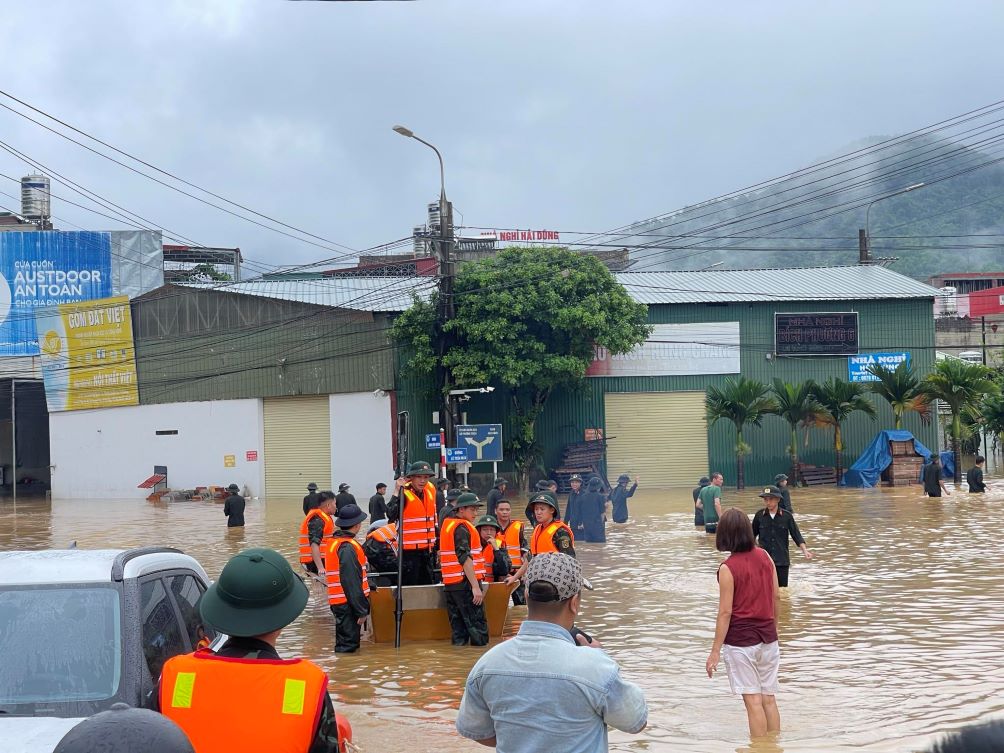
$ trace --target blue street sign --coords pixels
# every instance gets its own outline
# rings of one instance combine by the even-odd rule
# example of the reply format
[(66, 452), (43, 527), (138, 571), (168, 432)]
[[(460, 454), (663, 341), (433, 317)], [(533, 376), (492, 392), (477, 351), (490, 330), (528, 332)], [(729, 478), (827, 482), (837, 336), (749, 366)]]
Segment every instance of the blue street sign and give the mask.
[(433, 449), (440, 449), (441, 445), (440, 440), (440, 433), (434, 433), (426, 434), (425, 437), (426, 449), (432, 450)]
[(486, 424), (484, 425), (461, 425), (456, 427), (457, 443), (469, 450), (470, 462), (501, 462), (503, 458), (502, 437), (502, 424)]
[(911, 354), (907, 352), (885, 353), (868, 353), (848, 357), (848, 376), (850, 382), (869, 382), (878, 381), (877, 377), (868, 372), (868, 368), (873, 365), (880, 365), (894, 371), (898, 365), (904, 362), (909, 366), (911, 362)]
[(467, 448), (446, 448), (446, 457), (447, 463), (453, 464), (460, 463), (466, 463), (469, 459)]

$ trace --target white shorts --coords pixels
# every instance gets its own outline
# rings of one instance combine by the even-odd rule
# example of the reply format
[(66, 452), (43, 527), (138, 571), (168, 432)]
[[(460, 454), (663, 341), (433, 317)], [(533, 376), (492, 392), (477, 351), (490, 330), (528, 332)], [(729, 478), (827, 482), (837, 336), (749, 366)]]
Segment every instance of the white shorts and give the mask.
[(778, 688), (778, 675), (780, 655), (779, 643), (775, 641), (767, 644), (761, 643), (755, 645), (743, 647), (723, 645), (722, 654), (732, 692), (737, 695), (750, 694), (776, 695)]

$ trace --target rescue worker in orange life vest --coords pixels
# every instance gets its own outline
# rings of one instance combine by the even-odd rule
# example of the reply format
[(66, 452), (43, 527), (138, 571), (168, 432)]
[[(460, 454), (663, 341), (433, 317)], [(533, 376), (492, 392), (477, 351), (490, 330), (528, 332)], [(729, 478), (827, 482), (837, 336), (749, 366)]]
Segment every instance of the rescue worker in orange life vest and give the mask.
[(484, 562), (481, 555), (480, 536), (472, 524), (477, 515), (477, 509), (483, 505), (474, 493), (464, 493), (453, 503), (453, 514), (444, 521), (440, 536), (440, 555), (447, 612), (451, 627), (453, 645), (458, 646), (468, 645), (479, 646), (487, 645), (489, 639), (488, 628), (483, 603), (485, 592), (482, 582), (485, 578)]
[(243, 551), (230, 560), (199, 602), (200, 617), (216, 630), (231, 636), (215, 654), (207, 650), (175, 656), (164, 663), (154, 702), (158, 710), (182, 728), (198, 753), (234, 753), (238, 751), (288, 751), (292, 753), (343, 753), (342, 743), (352, 735), (345, 719), (336, 716), (327, 689), (328, 679), (323, 669), (304, 659), (282, 660), (274, 647), (283, 629), (302, 613), (310, 592), (279, 552), (257, 547)]
[(367, 532), (363, 546), (363, 550), (366, 555), (368, 563), (368, 577), (371, 588), (391, 586), (395, 586), (397, 579), (397, 525), (388, 523), (386, 519), (380, 519), (371, 523)]
[(527, 514), (533, 516), (537, 524), (530, 536), (530, 550), (532, 555), (548, 552), (556, 552), (575, 556), (573, 545), (574, 537), (571, 530), (558, 516), (558, 505), (552, 494), (548, 492), (538, 492), (532, 497), (527, 507)]
[(526, 534), (526, 524), (521, 520), (513, 520), (511, 516), (511, 503), (507, 500), (500, 500), (496, 506), (496, 513), (500, 528), (498, 536), (504, 544), (511, 563), (509, 577), (505, 579), (507, 586), (516, 582), (517, 586), (512, 592), (511, 597), (514, 605), (525, 605), (525, 591), (524, 586), (515, 576), (523, 564), (529, 557), (529, 547)]
[(345, 504), (335, 521), (337, 529), (324, 555), (329, 606), (336, 621), (335, 653), (353, 653), (359, 649), (361, 628), (370, 612), (369, 591), (366, 555), (355, 537), (367, 515), (354, 504)]
[(323, 558), (324, 552), (334, 532), (334, 524), (333, 517), (335, 513), (336, 505), (335, 495), (329, 491), (321, 491), (321, 499), (317, 507), (309, 512), (301, 525), (300, 536), (300, 560), (303, 567), (309, 572), (322, 577), (325, 572)]
[(399, 522), (399, 534), (402, 550), (402, 585), (429, 585), (435, 582), (434, 563), (434, 553), (437, 543), (436, 487), (431, 481), (435, 474), (428, 462), (416, 461), (407, 468), (406, 479), (399, 478), (396, 482), (397, 491), (388, 504), (388, 521)]
[(498, 537), (500, 528), (498, 520), (493, 515), (482, 515), (474, 524), (479, 533), (485, 570), (485, 579), (489, 582), (504, 582), (510, 574), (511, 564), (504, 542)]

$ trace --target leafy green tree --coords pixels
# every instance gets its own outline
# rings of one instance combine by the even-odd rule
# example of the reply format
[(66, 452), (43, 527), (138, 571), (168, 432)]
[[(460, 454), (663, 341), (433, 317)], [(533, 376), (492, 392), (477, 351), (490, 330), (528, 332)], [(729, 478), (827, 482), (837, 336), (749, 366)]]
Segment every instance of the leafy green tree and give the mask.
[(894, 370), (880, 364), (875, 364), (868, 367), (867, 371), (879, 380), (868, 384), (869, 391), (887, 401), (894, 413), (894, 429), (901, 429), (904, 415), (909, 412), (916, 412), (925, 424), (931, 421), (930, 399), (921, 388), (921, 381), (906, 362), (900, 362)]
[(806, 430), (823, 422), (824, 416), (822, 407), (814, 397), (815, 384), (810, 380), (795, 384), (785, 382), (778, 378), (773, 378), (771, 389), (776, 406), (774, 413), (789, 424), (791, 435), (791, 444), (787, 449), (791, 459), (791, 475), (794, 482), (798, 480), (798, 429), (802, 428)]
[(833, 427), (836, 474), (838, 483), (842, 475), (842, 453), (844, 449), (842, 437), (842, 423), (855, 412), (861, 412), (875, 420), (877, 411), (874, 406), (865, 396), (866, 390), (862, 384), (848, 382), (831, 377), (821, 384), (815, 384), (814, 397), (823, 409), (822, 422)]
[(922, 381), (922, 389), (929, 399), (943, 401), (950, 409), (952, 416), (950, 435), (955, 464), (955, 483), (961, 483), (961, 469), (960, 442), (964, 434), (962, 422), (963, 413), (974, 408), (988, 396), (1000, 393), (1000, 388), (993, 379), (993, 370), (981, 364), (970, 363), (956, 358), (946, 358), (937, 362), (934, 370)]
[(987, 395), (983, 400), (972, 412), (972, 416), (985, 431), (993, 441), (993, 446), (999, 448), (1004, 445), (1004, 395), (998, 394)]
[(736, 447), (737, 489), (745, 489), (745, 458), (752, 450), (751, 446), (744, 440), (743, 431), (746, 426), (761, 426), (764, 416), (776, 412), (778, 407), (770, 394), (770, 387), (758, 381), (739, 376), (726, 378), (721, 388), (712, 386), (707, 388), (705, 404), (707, 419), (712, 426), (720, 420), (728, 420), (734, 424), (736, 431)]
[(193, 282), (228, 281), (232, 279), (230, 274), (220, 271), (212, 263), (200, 263), (185, 272), (180, 278)]
[(418, 300), (394, 322), (394, 337), (411, 348), (410, 369), (420, 374), (431, 375), (438, 367), (447, 369), (453, 383), (462, 387), (488, 385), (507, 391), (512, 410), (507, 450), (525, 484), (532, 464), (539, 461), (541, 451), (535, 440), (536, 422), (555, 388), (579, 385), (598, 348), (611, 355), (625, 354), (646, 340), (652, 329), (646, 324), (647, 307), (634, 301), (598, 258), (555, 247), (529, 248), (512, 247), (492, 257), (463, 265), (454, 281), (454, 317), (442, 326), (450, 347), (441, 356), (437, 351), (436, 311), (438, 294), (427, 301)]

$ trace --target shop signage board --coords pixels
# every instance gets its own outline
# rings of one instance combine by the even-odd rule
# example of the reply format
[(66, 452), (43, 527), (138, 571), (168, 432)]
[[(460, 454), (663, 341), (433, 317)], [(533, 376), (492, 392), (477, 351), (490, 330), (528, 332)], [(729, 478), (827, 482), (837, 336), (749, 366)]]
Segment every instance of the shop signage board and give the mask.
[(883, 366), (891, 370), (895, 370), (899, 364), (904, 363), (909, 367), (911, 362), (911, 354), (907, 352), (900, 352), (896, 353), (870, 353), (848, 357), (848, 377), (850, 382), (873, 382), (879, 379), (867, 370), (872, 366)]
[(468, 461), (473, 462), (501, 462), (503, 458), (502, 437), (502, 424), (484, 424), (482, 425), (461, 425), (456, 427), (457, 443), (468, 450)]
[(794, 312), (792, 313), (775, 313), (775, 353), (780, 356), (846, 356), (859, 354), (859, 324), (857, 312), (826, 312), (810, 313)]
[(39, 355), (39, 337), (34, 314), (36, 310), (72, 302), (105, 298), (112, 295), (111, 236), (109, 232), (0, 232), (0, 356)]
[(95, 300), (65, 304), (35, 311), (33, 319), (39, 333), (42, 372), (49, 412), (139, 405), (130, 305), (126, 296)]
[(587, 377), (708, 375), (715, 374), (736, 374), (740, 372), (740, 322), (706, 322), (682, 324), (656, 324), (647, 341), (626, 354), (612, 355), (603, 348), (597, 348), (593, 361), (587, 369)]

